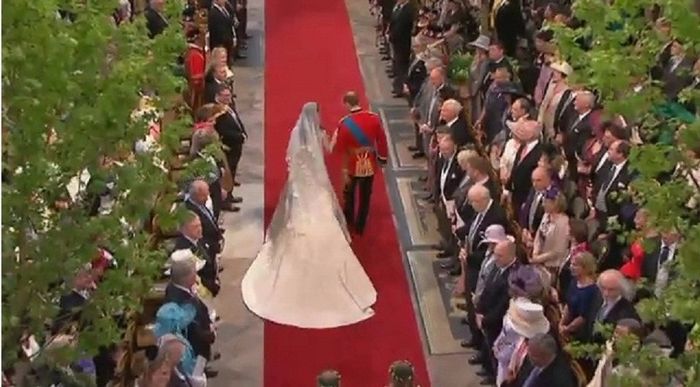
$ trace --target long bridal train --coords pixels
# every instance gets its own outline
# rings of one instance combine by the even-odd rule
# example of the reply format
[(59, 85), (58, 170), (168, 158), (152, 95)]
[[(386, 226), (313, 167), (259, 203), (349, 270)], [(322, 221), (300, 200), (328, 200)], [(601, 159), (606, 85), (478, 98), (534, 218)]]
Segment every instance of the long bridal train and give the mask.
[(342, 213), (329, 179), (324, 159), (324, 134), (319, 124), (318, 107), (316, 103), (306, 103), (290, 137), (287, 153), (289, 176), (270, 224), (264, 245), (241, 282), (243, 299), (249, 309), (260, 317), (281, 324), (307, 328), (331, 328), (353, 324), (371, 317), (374, 313), (371, 307), (376, 301), (377, 294), (369, 278), (349, 245), (349, 236)]

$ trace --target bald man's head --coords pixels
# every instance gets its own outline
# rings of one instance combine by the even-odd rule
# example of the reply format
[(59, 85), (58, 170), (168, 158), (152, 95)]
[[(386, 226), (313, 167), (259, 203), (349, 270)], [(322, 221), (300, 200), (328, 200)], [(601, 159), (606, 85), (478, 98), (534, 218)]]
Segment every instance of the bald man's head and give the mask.
[(470, 204), (476, 212), (480, 213), (486, 211), (491, 201), (491, 197), (490, 192), (487, 188), (480, 184), (476, 184), (469, 189), (468, 194), (468, 199)]
[(516, 246), (514, 242), (508, 239), (507, 240), (497, 243), (494, 249), (494, 258), (496, 259), (496, 263), (499, 268), (504, 268), (510, 265), (515, 261), (516, 253)]
[(538, 167), (533, 170), (531, 177), (532, 179), (532, 184), (535, 191), (541, 192), (545, 190), (550, 186), (551, 182), (551, 178), (550, 171), (543, 167)]
[(203, 180), (199, 179), (194, 181), (190, 184), (189, 191), (189, 196), (191, 200), (197, 203), (202, 205), (206, 204), (210, 194), (209, 187), (208, 183)]

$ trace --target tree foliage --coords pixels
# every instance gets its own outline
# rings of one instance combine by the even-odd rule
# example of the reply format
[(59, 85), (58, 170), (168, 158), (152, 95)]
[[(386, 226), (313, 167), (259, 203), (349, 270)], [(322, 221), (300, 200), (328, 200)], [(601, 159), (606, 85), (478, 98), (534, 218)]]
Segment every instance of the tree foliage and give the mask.
[[(173, 66), (185, 47), (178, 23), (172, 23), (164, 34), (153, 40), (147, 38), (143, 17), (117, 27), (110, 17), (118, 1), (43, 0), (6, 2), (2, 11), (3, 173), (10, 182), (2, 186), (2, 302), (3, 368), (12, 365), (17, 358), (20, 338), (28, 332), (37, 336), (39, 343), (45, 342), (46, 325), (56, 317), (59, 296), (71, 290), (71, 277), (94, 258), (97, 246), (105, 246), (113, 252), (119, 265), (107, 273), (82, 312), (77, 348), (81, 354), (93, 353), (99, 346), (119, 341), (121, 333), (115, 317), (140, 309), (140, 298), (149, 291), (164, 260), (163, 253), (152, 250), (150, 237), (143, 227), (158, 195), (172, 188), (157, 159), (167, 160), (179, 142), (179, 135), (186, 122), (171, 122), (161, 136), (160, 149), (148, 155), (133, 155), (134, 142), (146, 135), (148, 116), (131, 120), (132, 111), (140, 104), (140, 92), (154, 93), (159, 111), (170, 110), (183, 84), (173, 73)], [(106, 182), (114, 182), (113, 194), (117, 199), (111, 213), (90, 217), (84, 200), (105, 189)], [(92, 177), (90, 187), (81, 186), (83, 197), (71, 202), (66, 195), (66, 185), (86, 168)], [(179, 20), (178, 2), (171, 2), (170, 20)], [(58, 9), (70, 13), (70, 18), (58, 17)]]
[[(556, 40), (561, 56), (575, 68), (574, 82), (598, 91), (607, 115), (621, 114), (631, 126), (637, 127), (644, 143), (634, 148), (630, 166), (640, 175), (632, 186), (635, 202), (649, 211), (653, 225), (662, 230), (677, 229), (684, 237), (678, 256), (677, 265), (678, 278), (674, 279), (661, 297), (642, 301), (638, 307), (645, 320), (659, 325), (666, 324), (670, 318), (687, 323), (700, 322), (700, 263), (700, 222), (697, 211), (687, 207), (690, 200), (699, 198), (700, 187), (689, 185), (684, 173), (675, 173), (669, 182), (659, 183), (660, 173), (672, 171), (678, 165), (679, 171), (686, 172), (698, 168), (698, 153), (692, 157), (687, 150), (700, 150), (700, 121), (680, 106), (700, 111), (700, 97), (697, 90), (683, 90), (679, 103), (672, 104), (663, 97), (660, 83), (650, 77), (650, 71), (657, 63), (662, 50), (672, 37), (682, 41), (689, 55), (700, 53), (700, 15), (693, 9), (694, 3), (684, 0), (617, 0), (613, 1), (591, 0), (577, 0), (574, 5), (574, 15), (583, 25), (577, 29), (554, 26)], [(640, 373), (615, 380), (615, 385), (661, 385), (668, 375), (685, 373), (700, 362), (700, 352), (696, 346), (678, 360), (669, 360), (646, 352), (620, 350), (618, 355), (622, 364), (632, 364)], [(670, 36), (660, 33), (647, 13), (657, 5), (671, 26)], [(695, 385), (698, 381), (697, 370), (689, 376), (685, 385)], [(693, 332), (690, 341), (697, 343), (700, 338)], [(668, 107), (676, 108), (675, 112), (667, 113)]]

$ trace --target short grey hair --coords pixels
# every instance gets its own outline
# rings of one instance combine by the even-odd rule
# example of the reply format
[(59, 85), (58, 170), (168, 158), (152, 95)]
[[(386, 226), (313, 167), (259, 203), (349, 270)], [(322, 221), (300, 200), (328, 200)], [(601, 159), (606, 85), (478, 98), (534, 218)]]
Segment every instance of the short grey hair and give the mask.
[(538, 334), (528, 340), (528, 346), (536, 348), (552, 356), (556, 356), (559, 349), (558, 345), (556, 341), (553, 336), (547, 333), (542, 334)]
[(186, 259), (172, 262), (170, 270), (170, 276), (171, 280), (174, 284), (183, 285), (186, 279), (196, 272), (196, 265), (194, 259)]
[(443, 102), (443, 107), (448, 107), (453, 110), (457, 113), (461, 112), (463, 108), (462, 104), (458, 101), (454, 99), (449, 99)]
[(208, 188), (208, 183), (205, 181), (201, 179), (197, 179), (193, 181), (192, 181), (189, 186), (188, 193), (190, 196), (196, 195), (200, 188), (202, 188), (206, 185)]
[(196, 213), (190, 210), (186, 210), (188, 211), (185, 211), (185, 216), (181, 222), (180, 225), (179, 229), (182, 229), (189, 224), (199, 217)]
[(430, 57), (425, 63), (427, 71), (429, 72), (436, 68), (438, 68), (444, 65), (443, 61), (441, 58), (437, 57)]
[(475, 184), (470, 188), (468, 192), (468, 196), (478, 196), (478, 197), (491, 199), (491, 195), (489, 189), (484, 186), (480, 184)]

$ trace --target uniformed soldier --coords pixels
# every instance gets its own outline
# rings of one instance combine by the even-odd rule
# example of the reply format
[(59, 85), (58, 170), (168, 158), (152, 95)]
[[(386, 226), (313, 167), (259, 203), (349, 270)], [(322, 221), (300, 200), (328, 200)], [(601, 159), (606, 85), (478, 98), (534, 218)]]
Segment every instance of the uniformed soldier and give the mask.
[[(387, 158), (387, 142), (383, 126), (378, 115), (362, 109), (357, 94), (351, 91), (345, 94), (343, 102), (350, 113), (340, 120), (336, 134), (335, 149), (341, 154), (345, 186), (344, 191), (344, 214), (349, 228), (356, 233), (361, 235), (364, 231), (368, 214), (374, 174), (379, 167), (379, 163), (384, 164)], [(359, 204), (356, 215), (355, 204), (355, 192), (359, 186)]]

